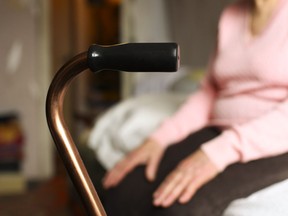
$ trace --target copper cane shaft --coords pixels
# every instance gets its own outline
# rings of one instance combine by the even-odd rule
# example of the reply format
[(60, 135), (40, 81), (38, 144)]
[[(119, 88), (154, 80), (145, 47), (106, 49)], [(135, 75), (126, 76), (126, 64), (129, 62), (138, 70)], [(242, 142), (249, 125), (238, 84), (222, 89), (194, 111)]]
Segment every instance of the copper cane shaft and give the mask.
[(46, 115), (49, 128), (59, 153), (77, 190), (80, 195), (89, 214), (93, 216), (107, 216), (95, 189), (78, 151), (66, 125), (63, 115), (63, 103), (66, 92), (72, 80), (87, 68), (87, 51), (76, 56), (64, 65), (56, 74), (50, 86), (47, 97), (46, 104)]

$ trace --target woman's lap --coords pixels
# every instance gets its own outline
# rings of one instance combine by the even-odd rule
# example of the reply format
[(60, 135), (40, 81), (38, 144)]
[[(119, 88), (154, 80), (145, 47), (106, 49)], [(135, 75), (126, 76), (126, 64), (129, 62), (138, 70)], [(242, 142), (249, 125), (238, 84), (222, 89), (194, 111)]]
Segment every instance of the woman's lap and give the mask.
[(288, 178), (288, 169), (286, 170), (285, 166), (288, 162), (288, 156), (284, 155), (271, 158), (258, 160), (245, 164), (235, 164), (229, 167), (222, 173), (199, 190), (197, 192), (190, 202), (184, 205), (177, 203), (168, 208), (153, 207), (152, 202), (152, 194), (168, 174), (177, 166), (179, 162), (197, 149), (203, 143), (217, 136), (219, 132), (212, 128), (206, 128), (191, 135), (178, 144), (170, 146), (165, 153), (158, 169), (156, 180), (151, 183), (145, 177), (145, 166), (140, 166), (127, 175), (125, 179), (116, 187), (108, 190), (103, 201), (104, 206), (109, 216), (138, 216), (157, 215), (174, 216), (178, 215), (185, 216), (202, 216), (221, 215), (224, 210), (232, 200), (239, 198), (245, 197), (256, 191), (275, 183)]

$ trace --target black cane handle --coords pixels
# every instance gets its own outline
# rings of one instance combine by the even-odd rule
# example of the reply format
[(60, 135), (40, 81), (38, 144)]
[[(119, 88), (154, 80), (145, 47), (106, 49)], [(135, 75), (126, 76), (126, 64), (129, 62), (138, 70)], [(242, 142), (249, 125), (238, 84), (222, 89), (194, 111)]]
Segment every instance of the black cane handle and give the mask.
[(175, 43), (131, 43), (127, 44), (120, 44), (112, 46), (104, 46), (94, 45), (90, 46), (88, 53), (88, 65), (90, 69), (94, 72), (107, 69), (110, 70), (117, 70), (131, 72), (173, 72), (177, 71), (180, 63), (179, 50), (179, 46)]

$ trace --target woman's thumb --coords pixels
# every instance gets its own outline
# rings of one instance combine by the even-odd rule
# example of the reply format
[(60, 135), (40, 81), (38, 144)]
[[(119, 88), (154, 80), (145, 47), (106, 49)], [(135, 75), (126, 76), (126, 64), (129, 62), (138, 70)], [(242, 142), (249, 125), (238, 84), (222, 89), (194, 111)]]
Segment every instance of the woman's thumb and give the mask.
[(151, 157), (148, 161), (146, 167), (146, 176), (149, 181), (153, 181), (155, 179), (156, 173), (158, 169), (159, 164), (161, 159), (162, 154), (158, 154), (160, 155), (154, 155), (154, 157)]

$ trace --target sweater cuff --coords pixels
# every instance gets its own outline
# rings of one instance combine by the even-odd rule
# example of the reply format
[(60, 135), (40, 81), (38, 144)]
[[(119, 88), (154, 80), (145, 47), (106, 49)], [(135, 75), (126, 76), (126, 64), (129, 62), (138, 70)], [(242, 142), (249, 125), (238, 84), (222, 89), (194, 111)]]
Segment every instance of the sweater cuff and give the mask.
[(237, 139), (234, 135), (228, 132), (223, 132), (222, 134), (215, 138), (210, 141), (207, 142), (200, 147), (202, 151), (206, 154), (211, 161), (218, 169), (221, 172), (229, 165), (239, 161), (240, 159), (240, 155), (236, 148), (235, 147), (239, 141)]

